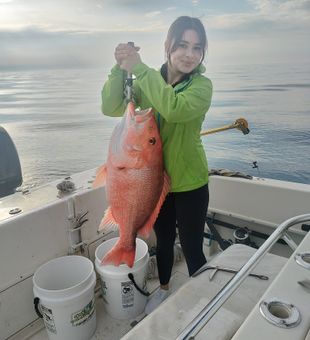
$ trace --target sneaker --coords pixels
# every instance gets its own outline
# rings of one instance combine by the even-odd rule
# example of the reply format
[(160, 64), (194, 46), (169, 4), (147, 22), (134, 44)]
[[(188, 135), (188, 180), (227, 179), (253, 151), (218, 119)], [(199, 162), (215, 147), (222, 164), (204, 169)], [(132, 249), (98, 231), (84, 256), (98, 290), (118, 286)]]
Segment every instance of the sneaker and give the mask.
[(153, 295), (149, 300), (146, 305), (145, 309), (145, 313), (148, 315), (149, 314), (153, 311), (170, 295), (170, 291), (159, 288)]

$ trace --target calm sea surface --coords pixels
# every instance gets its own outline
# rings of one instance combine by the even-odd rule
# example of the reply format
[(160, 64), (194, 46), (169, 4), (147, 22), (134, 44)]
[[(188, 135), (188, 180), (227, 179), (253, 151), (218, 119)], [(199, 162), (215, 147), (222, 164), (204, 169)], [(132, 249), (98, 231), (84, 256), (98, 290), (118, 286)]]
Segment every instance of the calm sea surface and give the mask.
[[(248, 120), (251, 134), (245, 135), (235, 129), (203, 137), (210, 168), (225, 168), (253, 175), (310, 184), (310, 64), (296, 65), (285, 65), (249, 65), (235, 66), (231, 65), (209, 66), (208, 75), (213, 82), (214, 90), (212, 105), (207, 115), (203, 128), (204, 130), (233, 123), (240, 116)], [(111, 133), (119, 118), (104, 117), (100, 111), (100, 90), (109, 70), (87, 70), (45, 70), (9, 72), (0, 72), (0, 124), (7, 130), (14, 141), (20, 157), (24, 181), (23, 187), (35, 187), (52, 180), (59, 179), (71, 174), (96, 167), (105, 161)], [(257, 162), (258, 168), (253, 168), (253, 162)]]

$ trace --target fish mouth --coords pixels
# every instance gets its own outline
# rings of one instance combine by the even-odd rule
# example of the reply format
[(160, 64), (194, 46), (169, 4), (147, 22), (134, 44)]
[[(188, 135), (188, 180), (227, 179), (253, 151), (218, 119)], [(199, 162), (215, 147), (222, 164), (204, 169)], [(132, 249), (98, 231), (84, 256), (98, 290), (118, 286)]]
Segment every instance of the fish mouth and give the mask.
[(140, 123), (145, 121), (149, 119), (152, 115), (152, 108), (150, 108), (143, 110), (135, 110), (134, 107), (132, 109), (131, 107), (129, 111), (130, 113), (131, 119), (135, 120), (135, 122)]

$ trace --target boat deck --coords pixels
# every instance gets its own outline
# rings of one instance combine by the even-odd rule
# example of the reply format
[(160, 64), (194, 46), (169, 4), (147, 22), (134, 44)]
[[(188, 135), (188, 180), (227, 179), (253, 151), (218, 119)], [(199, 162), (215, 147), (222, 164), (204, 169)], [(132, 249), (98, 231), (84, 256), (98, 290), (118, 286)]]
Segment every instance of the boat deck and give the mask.
[[(97, 323), (96, 332), (90, 340), (100, 340), (104, 339), (111, 340), (118, 340), (127, 333), (146, 316), (144, 313), (133, 319), (125, 320), (118, 320), (109, 316), (105, 310), (104, 303), (100, 293), (100, 289), (96, 288), (96, 313)], [(48, 340), (48, 336), (42, 320), (38, 320), (37, 322), (27, 329), (13, 337), (12, 340), (24, 340), (28, 339), (35, 340)], [(173, 293), (176, 291), (189, 280), (187, 269), (183, 256), (179, 262), (175, 263), (171, 280), (171, 292)], [(147, 281), (147, 290), (152, 294), (159, 286), (158, 278), (152, 278)], [(207, 252), (208, 248), (204, 251)]]
[[(147, 339), (157, 340), (161, 339), (170, 340), (176, 337), (179, 332), (189, 323), (196, 313), (206, 305), (209, 301), (233, 275), (232, 273), (217, 272), (213, 279), (212, 271), (204, 272), (196, 278), (188, 278), (186, 263), (183, 258), (174, 265), (171, 283), (171, 296), (155, 311), (146, 318), (144, 313), (133, 319), (125, 320), (116, 320), (109, 316), (105, 310), (104, 303), (100, 295), (100, 289), (97, 290), (96, 298), (97, 326), (96, 331), (91, 340), (99, 339), (118, 340), (122, 338), (127, 339)], [(270, 280), (264, 281), (254, 278), (249, 278), (243, 285), (239, 293), (234, 295), (231, 301), (221, 309), (219, 317), (226, 317), (228, 320), (225, 327), (217, 325), (210, 324), (213, 332), (220, 332), (224, 339), (230, 339), (242, 323), (259, 298), (269, 286), (288, 259), (279, 256), (268, 254), (267, 257), (255, 272), (267, 275)], [(256, 250), (245, 245), (235, 245), (212, 257), (210, 264), (239, 269)], [(23, 334), (15, 337), (14, 340), (28, 339), (37, 340), (48, 340), (47, 333), (41, 320), (29, 331), (29, 335)], [(154, 278), (147, 281), (148, 292), (153, 293), (159, 285), (158, 279)], [(206, 240), (205, 252), (209, 251)], [(242, 306), (239, 305), (242, 300)]]
[[(307, 311), (310, 301), (309, 291), (296, 283), (297, 281), (306, 279), (310, 281), (310, 271), (297, 265), (293, 254), (289, 259), (273, 254), (267, 254), (257, 266), (254, 271), (256, 274), (267, 275), (269, 280), (260, 280), (254, 277), (248, 277), (239, 288), (226, 302), (199, 334), (196, 338), (200, 340), (206, 339), (206, 335), (215, 334), (216, 339), (226, 340), (231, 339), (241, 340), (248, 339), (253, 329), (260, 330), (264, 329), (266, 339), (275, 339), (274, 334), (280, 333), (282, 339), (288, 339), (309, 340), (306, 335), (309, 331), (310, 325), (310, 317)], [(234, 275), (230, 273), (218, 272), (207, 271), (194, 278), (188, 278), (187, 269), (183, 258), (174, 265), (171, 283), (172, 294), (160, 307), (147, 317), (143, 313), (134, 319), (126, 320), (117, 320), (112, 318), (106, 313), (103, 300), (100, 295), (100, 289), (97, 289), (96, 300), (97, 324), (96, 332), (90, 340), (100, 339), (117, 340), (142, 340), (146, 339), (157, 340), (173, 340), (209, 302)], [(302, 315), (302, 321), (299, 326), (292, 329), (286, 329), (275, 327), (262, 317), (259, 311), (259, 301), (267, 296), (279, 298), (294, 304), (298, 307)], [(243, 245), (237, 244), (215, 255), (208, 264), (239, 269), (254, 253), (256, 249)], [(10, 339), (15, 340), (27, 339), (38, 340), (49, 340), (42, 321), (38, 321)], [(308, 252), (310, 243), (310, 234), (308, 234), (295, 252)], [(154, 278), (147, 281), (147, 288), (150, 293), (154, 292), (159, 285), (158, 279)], [(206, 241), (205, 252), (209, 252), (209, 248)], [(290, 337), (297, 333), (298, 337)]]

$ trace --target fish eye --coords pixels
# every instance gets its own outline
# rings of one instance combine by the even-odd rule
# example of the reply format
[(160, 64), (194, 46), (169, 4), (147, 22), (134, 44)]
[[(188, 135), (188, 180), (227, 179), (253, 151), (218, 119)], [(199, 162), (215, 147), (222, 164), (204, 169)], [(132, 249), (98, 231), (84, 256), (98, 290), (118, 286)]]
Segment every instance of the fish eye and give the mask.
[(151, 137), (149, 140), (149, 142), (151, 145), (155, 145), (156, 143), (156, 138), (155, 137)]

